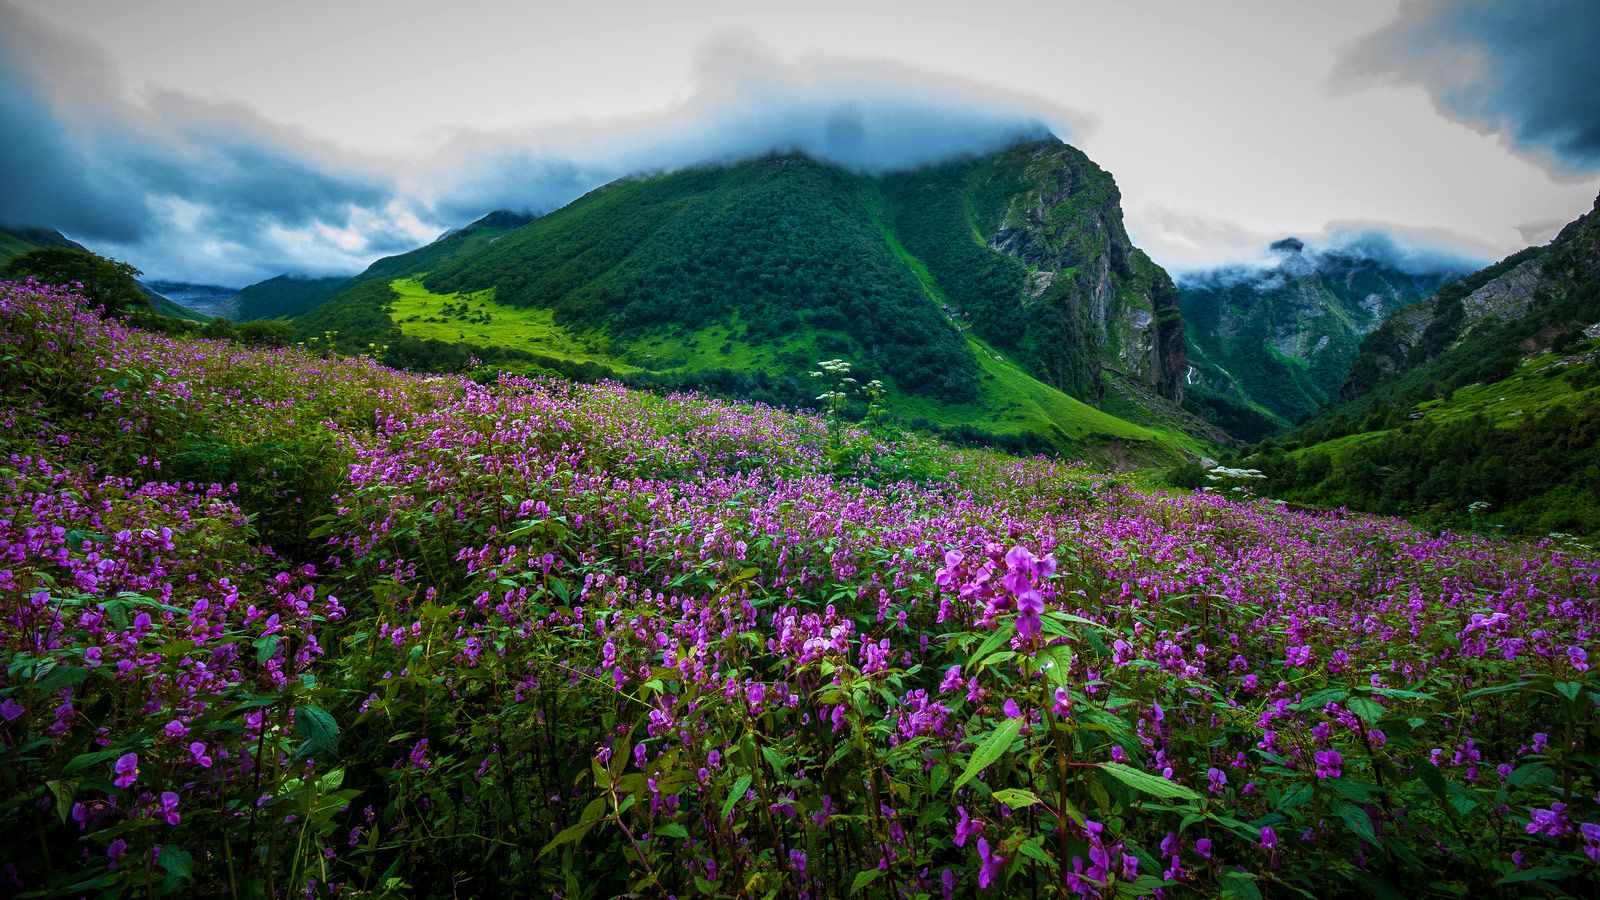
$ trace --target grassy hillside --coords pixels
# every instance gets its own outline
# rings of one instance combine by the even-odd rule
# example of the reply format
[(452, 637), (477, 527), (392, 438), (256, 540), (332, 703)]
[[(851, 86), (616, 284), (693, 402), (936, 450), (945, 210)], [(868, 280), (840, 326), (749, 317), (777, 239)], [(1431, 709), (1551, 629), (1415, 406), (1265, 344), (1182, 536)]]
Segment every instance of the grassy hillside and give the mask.
[[(643, 386), (678, 387), (701, 384), (793, 405), (815, 405), (818, 384), (807, 375), (819, 359), (836, 355), (836, 345), (803, 328), (776, 341), (747, 341), (748, 328), (736, 318), (695, 328), (652, 329), (632, 339), (616, 339), (599, 332), (575, 332), (558, 323), (549, 308), (512, 306), (497, 301), (494, 289), (468, 294), (430, 292), (420, 279), (397, 279), (390, 283), (370, 282), (298, 320), (302, 333), (315, 346), (324, 346), (331, 333), (336, 345), (352, 349), (387, 347), (387, 357), (422, 368), (460, 368), (472, 356), (512, 370), (558, 372), (578, 377), (608, 377)], [(977, 337), (963, 338), (979, 368), (977, 398), (957, 405), (887, 386), (887, 410), (902, 423), (976, 442), (990, 442), (1017, 449), (1055, 449), (1118, 468), (1166, 463), (1187, 454), (1210, 450), (1202, 441), (1173, 428), (1148, 428), (1101, 411), (1040, 382)]]
[(350, 278), (343, 276), (311, 278), (288, 275), (282, 275), (247, 286), (239, 291), (235, 301), (237, 322), (261, 319), (292, 318), (312, 309), (331, 298), (350, 283)]
[(68, 292), (0, 284), (0, 546), (0, 833), (14, 836), (2, 870), (8, 895), (26, 897), (810, 897), (819, 900), (955, 897), (1404, 897), (1593, 896), (1600, 764), (1600, 562), (1592, 555), (1422, 531), (1392, 518), (1298, 511), (1248, 497), (1142, 490), (1062, 460), (1018, 459), (763, 406), (546, 379), (418, 376), (364, 357), (152, 334), (93, 314)]
[[(877, 378), (886, 384), (890, 412), (909, 422), (973, 440), (994, 440), (1014, 448), (1080, 450), (1124, 465), (1173, 459), (1209, 447), (1203, 424), (1180, 415), (1156, 392), (1170, 388), (1164, 349), (1183, 349), (1170, 280), (1126, 241), (1114, 181), (1080, 153), (1058, 142), (1041, 142), (924, 171), (867, 178), (793, 154), (618, 181), (535, 220), (496, 214), (415, 252), (379, 262), (299, 325), (308, 336), (390, 347), (394, 359), (435, 364), (493, 352), (496, 363), (531, 365), (575, 375), (603, 373), (667, 387), (689, 386), (790, 405), (813, 404), (819, 391), (805, 376), (821, 358), (850, 360), (859, 384)], [(1149, 390), (1107, 389), (1118, 378)]]
[(1267, 491), (1286, 499), (1405, 515), (1430, 524), (1464, 528), (1495, 528), (1530, 536), (1564, 533), (1591, 540), (1600, 539), (1600, 340), (1583, 340), (1523, 359), (1512, 374), (1500, 380), (1463, 386), (1440, 398), (1403, 408), (1374, 403), (1361, 419), (1328, 432), (1314, 425), (1282, 447), (1273, 447), (1245, 461), (1268, 473)]

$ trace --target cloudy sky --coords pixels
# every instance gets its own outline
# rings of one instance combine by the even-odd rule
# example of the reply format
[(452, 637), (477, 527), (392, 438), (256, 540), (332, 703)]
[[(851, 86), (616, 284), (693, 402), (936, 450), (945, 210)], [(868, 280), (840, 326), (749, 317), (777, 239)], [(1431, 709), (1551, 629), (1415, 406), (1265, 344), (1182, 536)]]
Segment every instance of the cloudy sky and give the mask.
[(866, 171), (913, 165), (1047, 131), (1073, 142), (1118, 178), (1134, 240), (1174, 271), (1259, 257), (1268, 241), (1290, 233), (1330, 243), (1377, 229), (1419, 252), (1433, 247), (1490, 259), (1542, 240), (1593, 204), (1600, 178), (1600, 7), (1592, 0), (1345, 0), (1339, 3), (1031, 0), (628, 2), (293, 0), (247, 3), (216, 0), (0, 0), (0, 223), (48, 225), (158, 277), (239, 285), (284, 271), (318, 274), (356, 271), (375, 257), (410, 248), (497, 207), (545, 211), (619, 175), (797, 147)]

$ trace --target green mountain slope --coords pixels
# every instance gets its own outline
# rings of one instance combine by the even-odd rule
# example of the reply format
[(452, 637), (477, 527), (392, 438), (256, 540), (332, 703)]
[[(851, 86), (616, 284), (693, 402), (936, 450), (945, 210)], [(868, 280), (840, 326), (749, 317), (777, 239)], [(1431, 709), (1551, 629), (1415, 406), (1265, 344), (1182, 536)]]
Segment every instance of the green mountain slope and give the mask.
[(1274, 262), (1266, 266), (1229, 266), (1181, 278), (1179, 300), (1189, 346), (1187, 406), (1244, 439), (1257, 440), (1314, 414), (1337, 398), (1364, 336), (1376, 329), (1387, 315), (1429, 296), (1447, 280), (1464, 273), (1441, 264), (1410, 272), (1354, 249), (1314, 252), (1294, 237), (1273, 243)]
[(1398, 311), (1364, 341), (1345, 388), (1348, 399), (1281, 443), (1270, 444), (1248, 459), (1268, 474), (1267, 490), (1284, 498), (1415, 516), (1427, 521), (1458, 526), (1494, 525), (1533, 535), (1562, 532), (1600, 538), (1600, 216), (1593, 212), (1569, 225), (1550, 245), (1531, 249), (1443, 287), (1430, 299)]
[(405, 256), (380, 261), (349, 289), (298, 322), (308, 337), (335, 331), (341, 344), (388, 346), (391, 356), (428, 363), (494, 352), (497, 364), (521, 360), (567, 371), (607, 372), (642, 383), (703, 388), (784, 403), (811, 403), (818, 389), (805, 375), (821, 357), (850, 359), (858, 378), (886, 381), (890, 408), (908, 422), (1018, 447), (1071, 449), (1123, 464), (1164, 460), (1209, 448), (1208, 425), (1177, 410), (1184, 360), (1182, 328), (1170, 279), (1127, 241), (1114, 180), (1075, 149), (1050, 140), (924, 170), (868, 178), (794, 154), (617, 181), (531, 222), (484, 222)]
[[(59, 248), (92, 253), (84, 246), (51, 229), (39, 227), (20, 227), (13, 226), (0, 229), (0, 267), (29, 251), (44, 248)], [(137, 287), (152, 311), (159, 315), (197, 322), (207, 321), (207, 317), (173, 301), (145, 282), (135, 281)]]
[(37, 227), (11, 227), (0, 228), (0, 265), (4, 265), (13, 258), (34, 249), (45, 247), (55, 247), (86, 250), (83, 246), (67, 238), (56, 231)]
[(350, 284), (350, 278), (345, 276), (314, 278), (289, 275), (280, 275), (248, 286), (240, 290), (234, 300), (235, 308), (233, 318), (237, 321), (295, 317), (323, 303)]

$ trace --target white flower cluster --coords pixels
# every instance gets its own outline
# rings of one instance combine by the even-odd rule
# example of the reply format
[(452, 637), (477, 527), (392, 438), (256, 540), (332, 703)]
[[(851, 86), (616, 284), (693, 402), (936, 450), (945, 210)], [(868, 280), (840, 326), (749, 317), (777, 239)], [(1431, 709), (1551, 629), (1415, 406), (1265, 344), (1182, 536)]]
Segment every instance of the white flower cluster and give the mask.
[(1206, 472), (1206, 477), (1213, 482), (1226, 478), (1251, 479), (1265, 479), (1265, 475), (1257, 469), (1246, 469), (1232, 468), (1218, 465), (1212, 468)]

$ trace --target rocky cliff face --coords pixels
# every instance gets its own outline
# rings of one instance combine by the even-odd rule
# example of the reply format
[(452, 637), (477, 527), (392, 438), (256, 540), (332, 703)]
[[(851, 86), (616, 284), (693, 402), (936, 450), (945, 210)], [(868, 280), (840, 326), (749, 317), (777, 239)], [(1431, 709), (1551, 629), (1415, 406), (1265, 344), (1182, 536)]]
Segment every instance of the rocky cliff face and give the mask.
[(1098, 353), (1100, 365), (1138, 379), (1169, 400), (1181, 403), (1187, 358), (1176, 290), (1169, 276), (1131, 243), (1124, 226), (1119, 191), (1111, 176), (1074, 148), (1057, 142), (1043, 142), (1016, 148), (999, 161), (1014, 172), (1021, 190), (1012, 196), (988, 241), (989, 247), (1022, 263), (1028, 269), (1027, 298), (1032, 305), (1044, 304), (1081, 321)]
[(1386, 383), (1464, 350), (1472, 342), (1488, 347), (1499, 345), (1507, 352), (1529, 352), (1555, 335), (1592, 324), (1590, 296), (1600, 275), (1600, 201), (1597, 197), (1595, 209), (1566, 226), (1550, 244), (1521, 251), (1496, 264), (1445, 285), (1427, 299), (1394, 312), (1363, 342), (1338, 395), (1348, 403)]
[(1356, 243), (1337, 249), (1309, 249), (1299, 239), (1287, 238), (1271, 245), (1272, 261), (1264, 266), (1234, 266), (1188, 275), (1181, 282), (1179, 300), (1191, 346), (1192, 365), (1186, 376), (1203, 413), (1230, 404), (1258, 412), (1257, 432), (1283, 427), (1319, 409), (1336, 396), (1363, 337), (1377, 328), (1384, 317), (1427, 296), (1460, 270), (1445, 264), (1399, 268), (1386, 244)]
[(1176, 289), (1167, 274), (1131, 243), (1124, 226), (1115, 180), (1078, 150), (1057, 140), (1029, 142), (997, 153), (885, 177), (881, 185), (893, 209), (894, 228), (909, 251), (925, 264), (953, 313), (980, 336), (1024, 364), (1039, 379), (1090, 403), (1106, 403), (1107, 385), (1131, 378), (1172, 403), (1181, 402), (1188, 359)]

